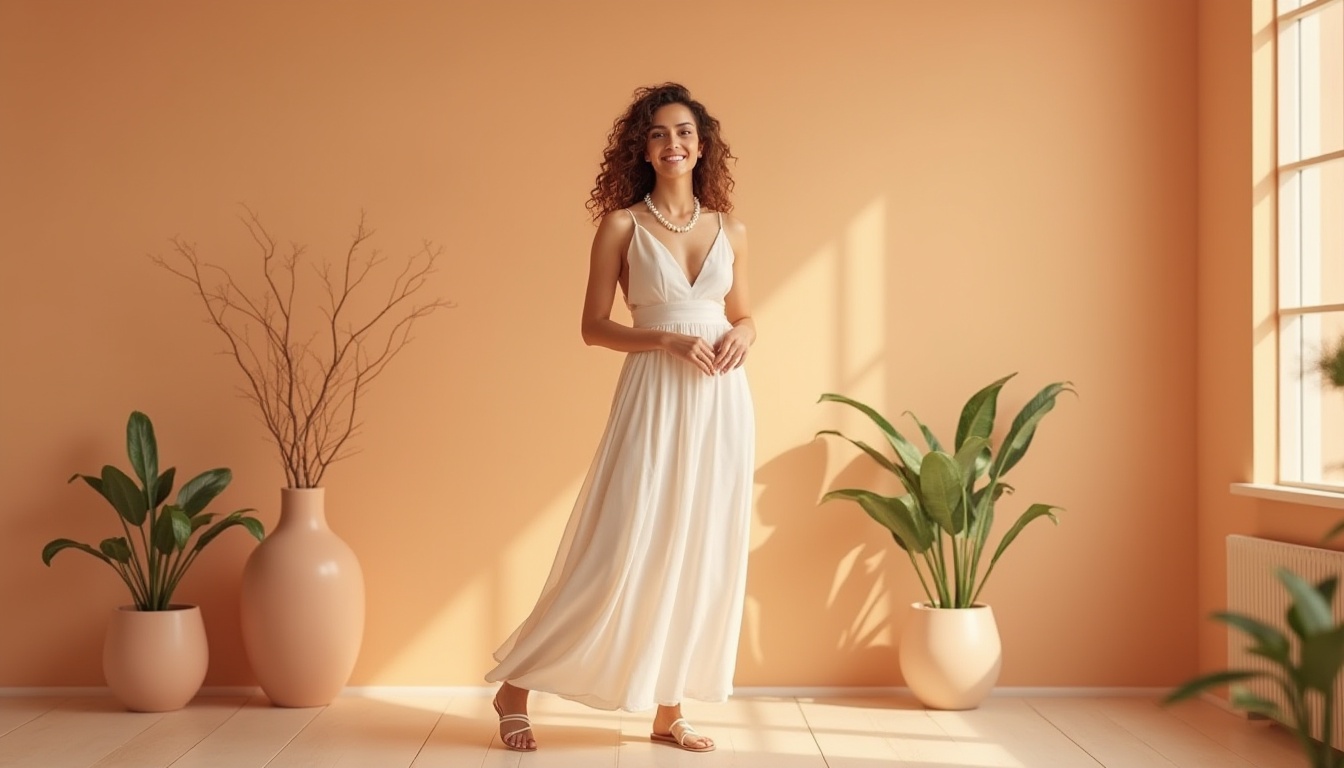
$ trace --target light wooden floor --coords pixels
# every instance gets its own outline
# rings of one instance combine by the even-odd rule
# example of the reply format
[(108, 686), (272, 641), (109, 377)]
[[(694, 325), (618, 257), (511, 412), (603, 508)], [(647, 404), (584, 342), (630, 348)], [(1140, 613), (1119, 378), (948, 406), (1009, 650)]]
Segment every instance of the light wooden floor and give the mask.
[(532, 708), (540, 751), (525, 755), (501, 749), (488, 697), (343, 697), (323, 709), (273, 709), (263, 697), (201, 697), (183, 710), (165, 714), (130, 713), (109, 697), (0, 698), (0, 766), (7, 768), (206, 768), (431, 767), (659, 768), (724, 766), (774, 768), (873, 768), (896, 766), (999, 768), (1068, 768), (1074, 766), (1121, 768), (1301, 768), (1305, 763), (1286, 729), (1262, 722), (1250, 722), (1203, 701), (1165, 708), (1146, 698), (990, 698), (980, 709), (968, 712), (925, 711), (908, 698), (835, 699), (739, 698), (722, 705), (687, 704), (686, 711), (700, 730), (720, 744), (716, 753), (693, 754), (648, 742), (649, 715), (600, 712), (550, 696), (534, 694)]

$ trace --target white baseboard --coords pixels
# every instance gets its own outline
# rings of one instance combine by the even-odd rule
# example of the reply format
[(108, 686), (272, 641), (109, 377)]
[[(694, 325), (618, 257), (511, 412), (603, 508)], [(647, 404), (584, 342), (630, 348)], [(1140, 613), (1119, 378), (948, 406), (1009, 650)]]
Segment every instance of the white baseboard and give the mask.
[[(909, 689), (903, 687), (746, 686), (735, 689), (734, 698), (770, 697), (775, 698), (846, 698), (910, 696)], [(1169, 692), (1169, 688), (1153, 687), (996, 687), (991, 695), (996, 698), (1059, 697), (1159, 697)], [(497, 687), (491, 686), (352, 686), (344, 689), (342, 695), (354, 697), (471, 697), (492, 695)], [(0, 698), (106, 696), (111, 694), (106, 687), (52, 687), (0, 687)], [(203, 696), (248, 696), (261, 694), (260, 688), (255, 686), (204, 686), (199, 693)], [(1216, 697), (1208, 700), (1216, 704), (1220, 701)]]

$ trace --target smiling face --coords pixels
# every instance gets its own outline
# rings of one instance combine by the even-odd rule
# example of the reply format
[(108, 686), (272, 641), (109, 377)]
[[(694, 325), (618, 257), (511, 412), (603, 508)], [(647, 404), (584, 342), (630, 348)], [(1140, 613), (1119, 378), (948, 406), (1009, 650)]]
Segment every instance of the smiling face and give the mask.
[(702, 152), (699, 132), (694, 115), (689, 107), (680, 103), (672, 103), (661, 107), (655, 111), (646, 139), (645, 160), (651, 163), (656, 174), (673, 176), (691, 173)]

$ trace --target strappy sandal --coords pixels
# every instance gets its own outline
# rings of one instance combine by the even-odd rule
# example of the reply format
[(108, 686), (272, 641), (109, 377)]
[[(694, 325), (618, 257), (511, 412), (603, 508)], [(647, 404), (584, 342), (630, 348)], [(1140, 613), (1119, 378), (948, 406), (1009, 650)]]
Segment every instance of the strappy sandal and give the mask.
[(508, 722), (518, 722), (524, 724), (521, 728), (501, 734), (501, 741), (507, 749), (522, 752), (529, 752), (536, 751), (536, 747), (516, 746), (507, 739), (532, 729), (528, 715), (520, 714), (505, 715), (502, 710), (497, 700), (492, 700), (492, 704), (498, 716), (501, 724)]
[(690, 752), (700, 753), (714, 751), (717, 746), (712, 743), (707, 745), (695, 746), (689, 745), (686, 741), (704, 737), (693, 729), (684, 718), (678, 718), (669, 727), (669, 734), (650, 733), (650, 741), (668, 744)]

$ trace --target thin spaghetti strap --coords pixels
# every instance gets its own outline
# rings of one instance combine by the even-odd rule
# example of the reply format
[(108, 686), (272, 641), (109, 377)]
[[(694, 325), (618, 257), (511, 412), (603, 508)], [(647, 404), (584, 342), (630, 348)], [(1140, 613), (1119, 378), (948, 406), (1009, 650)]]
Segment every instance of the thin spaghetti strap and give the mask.
[(722, 218), (723, 214), (721, 210), (717, 213), (719, 228), (720, 232), (723, 228), (723, 223)]
[(638, 221), (633, 212), (628, 208), (624, 208), (625, 211), (631, 216), (632, 222), (638, 225)]

